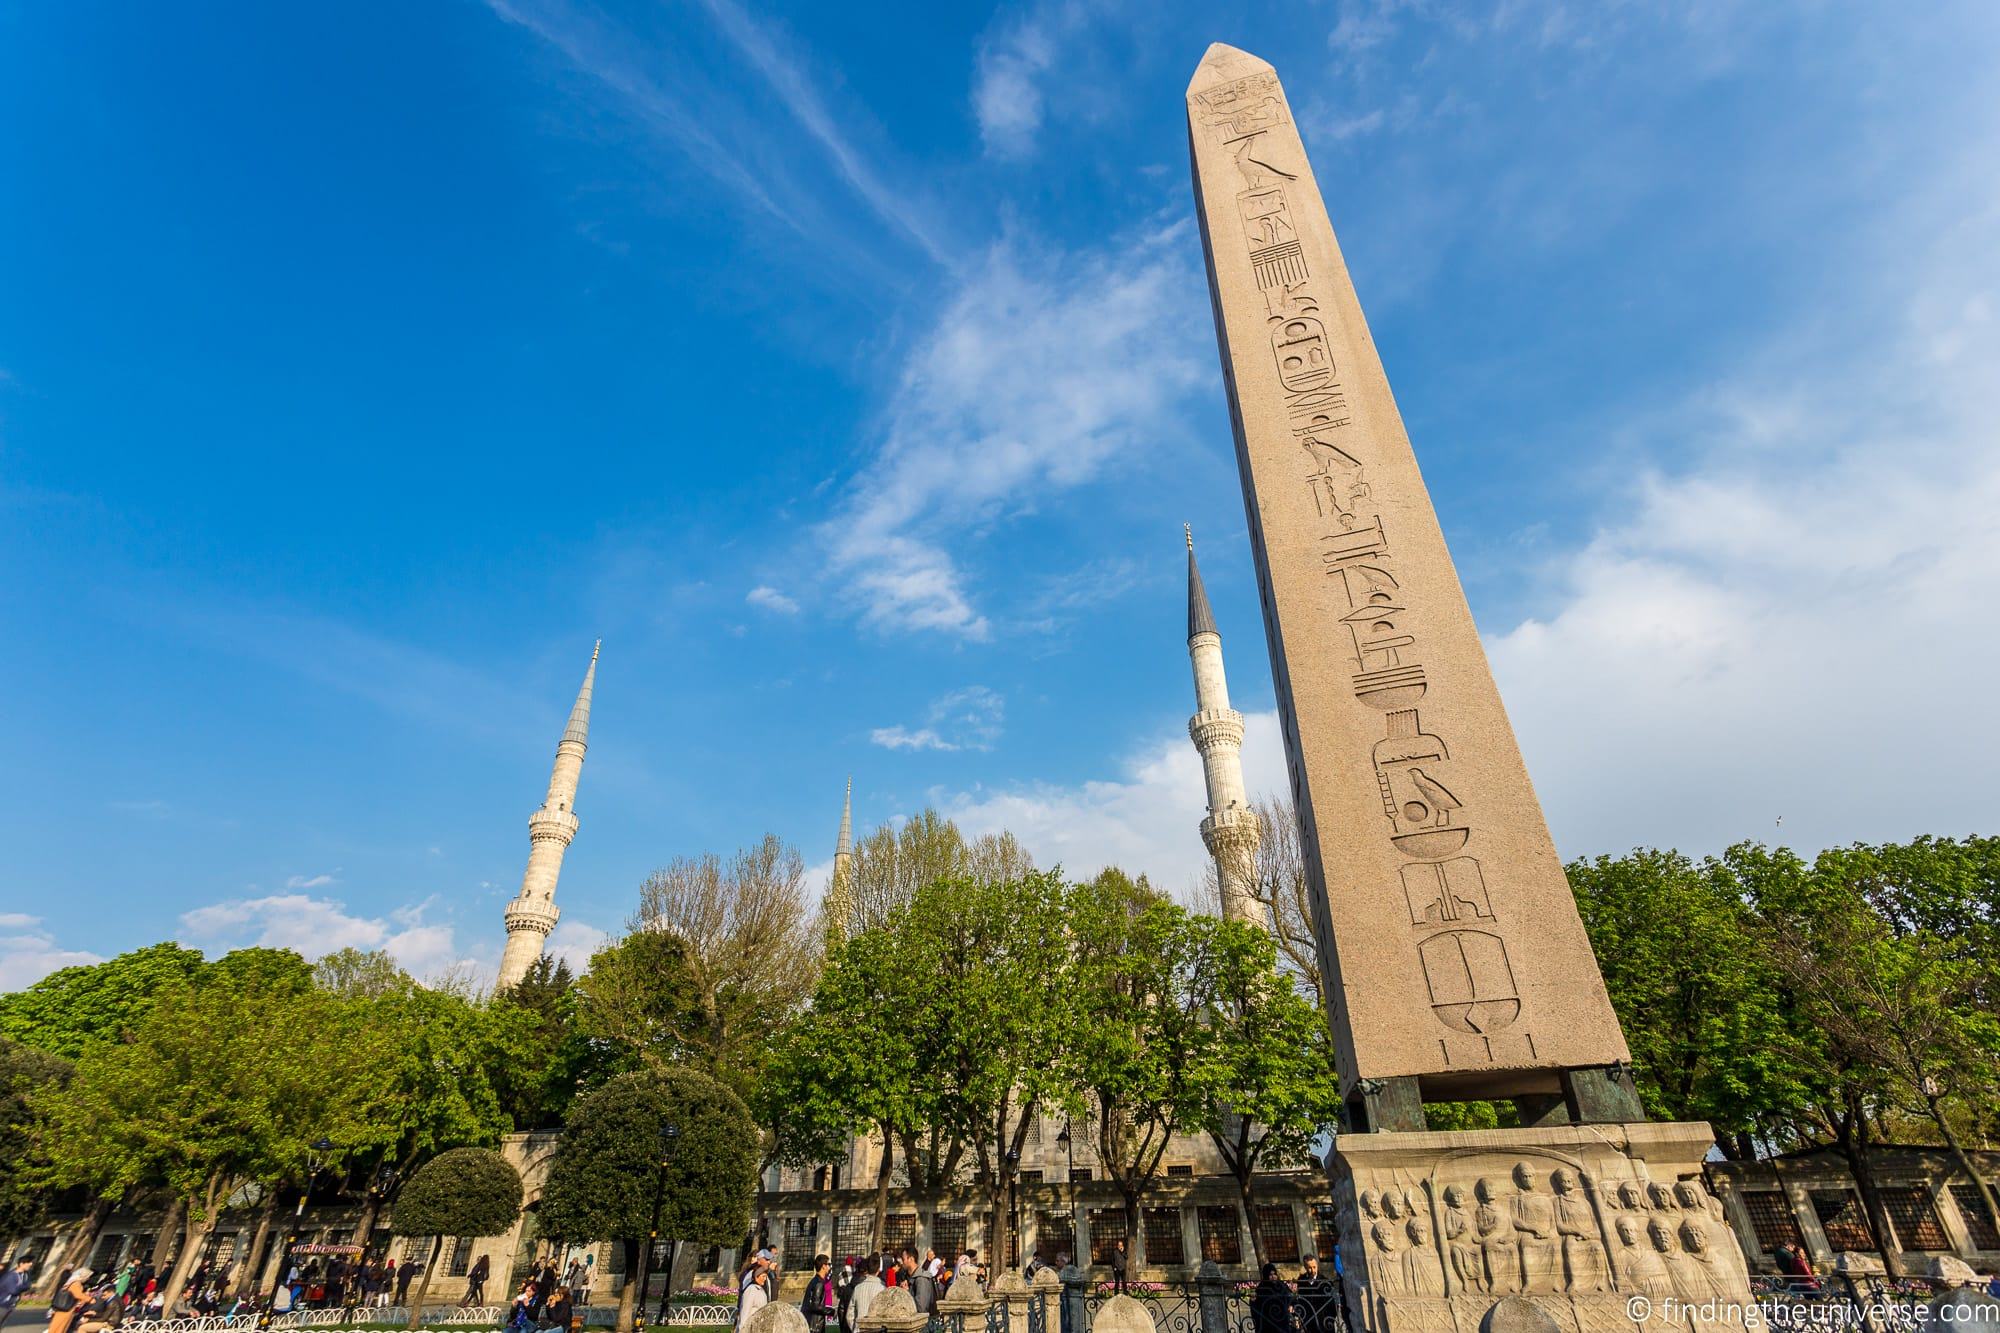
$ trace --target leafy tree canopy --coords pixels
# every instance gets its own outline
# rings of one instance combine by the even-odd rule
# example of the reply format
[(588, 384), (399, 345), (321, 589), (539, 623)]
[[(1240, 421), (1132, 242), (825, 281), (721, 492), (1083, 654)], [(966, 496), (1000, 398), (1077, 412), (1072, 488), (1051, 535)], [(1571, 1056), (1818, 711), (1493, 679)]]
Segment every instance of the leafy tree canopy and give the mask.
[(24, 991), (0, 996), (0, 1034), (74, 1061), (93, 1043), (128, 1040), (144, 1021), (160, 991), (183, 987), (194, 981), (206, 966), (202, 953), (168, 941), (126, 953), (104, 962), (60, 969)]
[[(694, 1070), (626, 1072), (576, 1102), (552, 1159), (539, 1208), (545, 1234), (634, 1240), (647, 1234), (660, 1166), (665, 1163), (661, 1234), (695, 1242), (728, 1244), (740, 1237), (748, 1223), (754, 1193), (758, 1151), (755, 1127), (743, 1102), (719, 1082)], [(662, 1126), (677, 1130), (669, 1145), (663, 1147)]]
[(424, 1236), (490, 1236), (502, 1234), (513, 1226), (522, 1208), (523, 1186), (519, 1172), (495, 1150), (469, 1147), (446, 1150), (419, 1168), (400, 1192), (395, 1212), (397, 1234)]

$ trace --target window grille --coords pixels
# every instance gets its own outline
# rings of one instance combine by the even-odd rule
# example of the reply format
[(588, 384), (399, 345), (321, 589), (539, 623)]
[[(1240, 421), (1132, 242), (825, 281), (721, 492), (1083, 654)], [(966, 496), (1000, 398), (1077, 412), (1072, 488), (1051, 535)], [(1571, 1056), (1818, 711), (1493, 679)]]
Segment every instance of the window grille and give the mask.
[(1904, 1249), (1922, 1251), (1949, 1251), (1951, 1247), (1929, 1190), (1923, 1187), (1888, 1188), (1882, 1191), (1884, 1205), (1892, 1227)]
[(1337, 1207), (1331, 1203), (1314, 1203), (1312, 1208), (1315, 1254), (1327, 1266), (1323, 1271), (1330, 1272), (1331, 1259), (1336, 1254), (1338, 1245)]
[(1960, 1182), (1950, 1185), (1951, 1195), (1958, 1207), (1965, 1224), (1969, 1241), (1974, 1249), (1985, 1251), (2000, 1251), (2000, 1229), (1996, 1229), (1995, 1223), (1977, 1186), (1968, 1182)]
[(1197, 1222), (1202, 1258), (1223, 1265), (1237, 1265), (1242, 1263), (1242, 1239), (1237, 1209), (1233, 1204), (1203, 1205), (1197, 1210)]
[(967, 1240), (968, 1228), (966, 1214), (940, 1213), (933, 1217), (931, 1248), (948, 1262), (955, 1261), (957, 1255), (963, 1252)]
[(1192, 1164), (1171, 1164), (1166, 1169), (1166, 1175), (1170, 1178), (1190, 1178), (1195, 1174)]
[(866, 1213), (855, 1213), (839, 1216), (836, 1225), (836, 1262), (852, 1257), (858, 1257), (871, 1250), (873, 1242), (873, 1216)]
[(1755, 1233), (1758, 1248), (1765, 1252), (1773, 1252), (1786, 1245), (1794, 1245), (1804, 1250), (1803, 1236), (1783, 1190), (1750, 1190), (1741, 1192), (1741, 1198)]
[(1149, 1265), (1181, 1265), (1185, 1263), (1185, 1256), (1181, 1212), (1175, 1207), (1155, 1207), (1144, 1210), (1145, 1255)]
[(1837, 1252), (1852, 1251), (1866, 1253), (1877, 1248), (1866, 1214), (1858, 1195), (1853, 1190), (1812, 1191), (1809, 1197), (1830, 1247)]
[(905, 1246), (914, 1247), (918, 1232), (918, 1217), (915, 1213), (889, 1214), (885, 1220), (884, 1237), (886, 1248), (893, 1254), (898, 1254)]
[(1037, 1235), (1044, 1253), (1052, 1263), (1059, 1255), (1066, 1254), (1075, 1257), (1075, 1244), (1073, 1218), (1067, 1213), (1058, 1215), (1043, 1211), (1036, 1214)]
[(1288, 1204), (1258, 1205), (1255, 1210), (1255, 1218), (1266, 1262), (1295, 1263), (1299, 1260), (1299, 1241), (1294, 1211)]
[(467, 1236), (454, 1238), (446, 1271), (448, 1276), (463, 1277), (468, 1273), (474, 1238)]
[(816, 1237), (815, 1228), (815, 1219), (810, 1217), (790, 1217), (785, 1220), (783, 1249), (780, 1257), (787, 1268), (806, 1269), (813, 1254)]
[(1087, 1216), (1091, 1249), (1091, 1264), (1106, 1265), (1111, 1264), (1114, 1245), (1119, 1242), (1128, 1240), (1126, 1216), (1122, 1208), (1089, 1209)]

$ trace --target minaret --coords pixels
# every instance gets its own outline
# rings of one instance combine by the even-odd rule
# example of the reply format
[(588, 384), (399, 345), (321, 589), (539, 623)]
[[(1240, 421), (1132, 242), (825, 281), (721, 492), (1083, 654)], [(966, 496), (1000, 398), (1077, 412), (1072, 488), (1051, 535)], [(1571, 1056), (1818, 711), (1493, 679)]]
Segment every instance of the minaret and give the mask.
[(554, 897), (564, 855), (579, 826), (573, 807), (587, 744), (588, 724), (601, 639), (596, 647), (558, 748), (544, 805), (530, 817), (531, 850), (519, 896), (508, 904), (505, 914), (507, 941), (496, 983), (502, 989), (518, 984), (540, 957), (546, 940), (560, 917)]
[(1189, 734), (1203, 761), (1209, 813), (1200, 826), (1203, 840), (1215, 861), (1224, 918), (1269, 926), (1267, 916), (1256, 896), (1255, 854), (1261, 840), (1261, 827), (1246, 798), (1240, 755), (1244, 726), (1243, 716), (1229, 705), (1220, 638), (1196, 562), (1190, 526), (1186, 530), (1188, 561), (1188, 651), (1193, 669), (1197, 710), (1189, 720)]
[(851, 800), (852, 780), (850, 776), (847, 783), (832, 873), (824, 906), (827, 941), (829, 947), (845, 941), (855, 907), (851, 883), (853, 852), (852, 839)]

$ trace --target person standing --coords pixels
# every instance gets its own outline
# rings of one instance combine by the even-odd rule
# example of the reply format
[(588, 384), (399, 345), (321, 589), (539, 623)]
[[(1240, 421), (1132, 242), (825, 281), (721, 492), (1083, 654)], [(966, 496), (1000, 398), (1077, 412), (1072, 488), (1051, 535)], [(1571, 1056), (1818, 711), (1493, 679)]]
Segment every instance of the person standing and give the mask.
[(767, 1262), (760, 1258), (754, 1260), (746, 1272), (740, 1290), (734, 1326), (736, 1333), (743, 1333), (751, 1317), (769, 1303), (769, 1288), (770, 1274)]
[(844, 1326), (848, 1333), (853, 1333), (876, 1298), (886, 1289), (879, 1275), (880, 1264), (879, 1257), (871, 1255), (862, 1260), (859, 1267), (859, 1276), (850, 1294), (846, 1310)]
[(1109, 1257), (1114, 1293), (1120, 1295), (1125, 1294), (1127, 1289), (1128, 1259), (1124, 1240), (1117, 1240), (1114, 1244)]
[(467, 1286), (461, 1306), (468, 1307), (484, 1304), (485, 1286), (490, 1274), (490, 1256), (482, 1254), (468, 1273)]
[(1296, 1282), (1295, 1287), (1299, 1302), (1299, 1333), (1319, 1333), (1338, 1327), (1338, 1320), (1332, 1309), (1338, 1298), (1333, 1285), (1321, 1273), (1317, 1257), (1309, 1255), (1303, 1261), (1302, 1271)]
[(829, 1256), (823, 1254), (814, 1256), (813, 1277), (808, 1281), (801, 1303), (801, 1311), (807, 1323), (810, 1333), (825, 1333), (826, 1326), (837, 1310), (838, 1301), (830, 1274), (831, 1263)]
[(937, 1284), (920, 1263), (914, 1247), (906, 1247), (902, 1252), (900, 1267), (900, 1284), (906, 1288), (917, 1310), (926, 1315), (933, 1313), (937, 1302)]
[(1253, 1333), (1291, 1333), (1291, 1290), (1281, 1278), (1276, 1263), (1266, 1262), (1262, 1268), (1260, 1278), (1250, 1304)]
[(4, 1325), (24, 1293), (29, 1288), (35, 1261), (32, 1255), (23, 1252), (16, 1259), (12, 1267), (4, 1274), (0, 1274), (0, 1325)]

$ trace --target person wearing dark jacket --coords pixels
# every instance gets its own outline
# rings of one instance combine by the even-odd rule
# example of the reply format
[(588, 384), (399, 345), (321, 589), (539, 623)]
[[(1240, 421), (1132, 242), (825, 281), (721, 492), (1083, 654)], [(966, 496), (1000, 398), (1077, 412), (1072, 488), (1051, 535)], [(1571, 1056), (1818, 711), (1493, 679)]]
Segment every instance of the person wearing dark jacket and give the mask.
[(24, 1253), (17, 1257), (13, 1266), (0, 1276), (0, 1325), (4, 1324), (30, 1285), (35, 1262), (32, 1255)]
[(1277, 1264), (1268, 1262), (1263, 1265), (1260, 1279), (1252, 1298), (1250, 1306), (1253, 1333), (1291, 1333), (1291, 1289), (1279, 1276)]
[(484, 1304), (485, 1286), (490, 1274), (490, 1256), (482, 1254), (472, 1267), (467, 1276), (467, 1287), (461, 1305), (469, 1307)]
[(558, 1284), (543, 1310), (541, 1325), (552, 1330), (567, 1330), (572, 1322), (573, 1306), (570, 1289)]
[(813, 1276), (808, 1282), (800, 1307), (811, 1333), (824, 1333), (826, 1326), (836, 1315), (839, 1303), (834, 1284), (830, 1276), (830, 1257), (824, 1254), (815, 1256)]
[(1339, 1327), (1338, 1294), (1334, 1286), (1321, 1274), (1317, 1256), (1307, 1256), (1303, 1262), (1303, 1269), (1295, 1283), (1300, 1333), (1320, 1333), (1324, 1330), (1334, 1330)]

